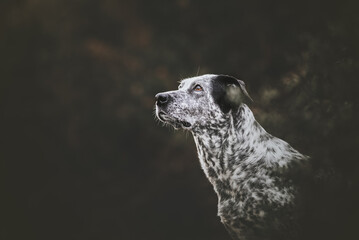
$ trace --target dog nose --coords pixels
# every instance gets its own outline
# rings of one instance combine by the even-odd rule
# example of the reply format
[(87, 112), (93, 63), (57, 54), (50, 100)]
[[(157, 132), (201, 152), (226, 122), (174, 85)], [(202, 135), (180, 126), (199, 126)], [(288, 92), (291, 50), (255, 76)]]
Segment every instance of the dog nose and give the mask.
[(155, 97), (157, 101), (157, 105), (159, 106), (163, 105), (167, 103), (169, 98), (168, 94), (160, 93), (158, 95), (157, 93)]

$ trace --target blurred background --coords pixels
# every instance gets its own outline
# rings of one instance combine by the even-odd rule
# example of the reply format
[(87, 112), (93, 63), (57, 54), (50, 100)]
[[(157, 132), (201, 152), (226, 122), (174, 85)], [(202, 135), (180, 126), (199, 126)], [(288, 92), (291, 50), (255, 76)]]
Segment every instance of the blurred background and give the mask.
[[(193, 140), (190, 134), (163, 126), (155, 120), (153, 111), (156, 93), (177, 88), (179, 79), (207, 73), (229, 74), (244, 80), (254, 101), (251, 107), (258, 121), (270, 133), (284, 139), (303, 153), (312, 156), (318, 164), (326, 165), (340, 173), (352, 190), (350, 195), (340, 196), (345, 204), (338, 206), (346, 213), (337, 220), (350, 229), (355, 229), (358, 223), (353, 216), (359, 213), (357, 189), (359, 185), (358, 122), (359, 18), (357, 1), (311, 1), (305, 0), (287, 1), (283, 0), (265, 1), (151, 0), (54, 1), (40, 0), (16, 0), (0, 2), (0, 100), (1, 222), (0, 237), (5, 240), (10, 239), (230, 239), (217, 216), (217, 198), (199, 165)], [(351, 239), (349, 230), (339, 239)]]

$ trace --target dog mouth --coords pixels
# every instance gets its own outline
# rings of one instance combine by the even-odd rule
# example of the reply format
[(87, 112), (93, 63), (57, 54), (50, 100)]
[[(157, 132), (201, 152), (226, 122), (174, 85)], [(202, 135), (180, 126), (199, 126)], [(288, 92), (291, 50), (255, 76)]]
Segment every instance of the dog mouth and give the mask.
[(191, 123), (188, 122), (183, 120), (176, 119), (170, 116), (166, 113), (163, 111), (159, 111), (157, 115), (157, 116), (161, 122), (167, 123), (171, 125), (176, 129), (182, 128), (187, 129), (188, 129), (192, 126)]

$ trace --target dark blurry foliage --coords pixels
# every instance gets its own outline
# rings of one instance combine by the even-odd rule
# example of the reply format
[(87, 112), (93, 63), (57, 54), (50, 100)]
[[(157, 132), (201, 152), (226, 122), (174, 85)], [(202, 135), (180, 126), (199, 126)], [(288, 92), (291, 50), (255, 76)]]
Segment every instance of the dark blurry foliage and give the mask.
[(244, 79), (255, 102), (251, 106), (259, 122), (271, 133), (286, 140), (302, 152), (312, 157), (316, 163), (335, 170), (350, 190), (343, 192), (339, 208), (346, 212), (338, 217), (346, 232), (339, 239), (350, 239), (357, 223), (353, 218), (359, 214), (359, 153), (358, 121), (359, 29), (358, 5), (356, 1), (205, 1), (177, 0), (89, 1), (81, 0), (71, 1), (20, 0), (0, 2), (0, 114), (1, 202), (1, 239), (229, 239), (216, 214), (217, 199), (199, 166), (191, 134), (171, 131), (154, 120), (153, 107), (155, 93), (176, 88), (181, 78), (207, 73), (224, 73)]

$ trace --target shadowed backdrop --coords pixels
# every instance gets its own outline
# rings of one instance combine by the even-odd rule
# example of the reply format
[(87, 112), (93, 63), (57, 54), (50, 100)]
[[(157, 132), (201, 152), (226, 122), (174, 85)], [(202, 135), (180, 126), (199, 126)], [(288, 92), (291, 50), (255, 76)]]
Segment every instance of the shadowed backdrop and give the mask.
[(182, 131), (176, 132), (155, 120), (153, 110), (155, 93), (177, 88), (179, 79), (207, 73), (228, 74), (244, 80), (254, 103), (252, 109), (258, 121), (272, 134), (284, 139), (303, 153), (312, 156), (318, 164), (325, 165), (339, 173), (350, 190), (337, 197), (339, 205), (330, 207), (341, 209), (338, 221), (343, 231), (338, 239), (351, 239), (359, 212), (358, 113), (359, 28), (358, 5), (356, 1), (327, 1), (324, 5), (317, 1), (226, 1), (222, 2), (199, 0), (151, 1), (137, 0), (71, 1), (21, 0), (0, 2), (0, 102), (1, 222), (0, 237), (5, 239), (230, 239), (216, 214), (217, 198), (211, 186), (200, 169), (192, 136)]

